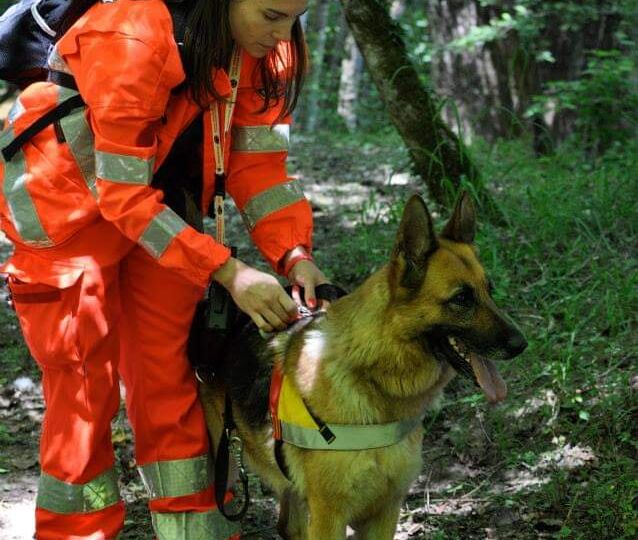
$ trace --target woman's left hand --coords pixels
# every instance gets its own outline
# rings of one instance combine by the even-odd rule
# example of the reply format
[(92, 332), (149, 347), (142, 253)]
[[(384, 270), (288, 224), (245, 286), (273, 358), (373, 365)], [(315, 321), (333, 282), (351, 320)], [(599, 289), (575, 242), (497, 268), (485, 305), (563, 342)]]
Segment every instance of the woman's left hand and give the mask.
[[(292, 295), (294, 300), (299, 306), (306, 305), (312, 310), (316, 309), (317, 303), (315, 288), (319, 285), (330, 282), (314, 263), (312, 260), (302, 260), (294, 264), (287, 277), (290, 283), (293, 287)], [(304, 300), (301, 299), (299, 287), (304, 287)], [(321, 301), (320, 307), (325, 308), (330, 303), (326, 301)]]

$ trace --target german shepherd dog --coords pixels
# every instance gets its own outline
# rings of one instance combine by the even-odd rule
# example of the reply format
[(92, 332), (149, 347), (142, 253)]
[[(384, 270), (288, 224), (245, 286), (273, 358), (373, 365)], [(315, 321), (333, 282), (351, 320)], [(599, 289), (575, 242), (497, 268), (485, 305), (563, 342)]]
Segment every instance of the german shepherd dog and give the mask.
[(239, 436), (243, 439), (248, 464), (275, 493), (280, 502), (279, 534), (289, 540), (345, 540), (348, 524), (360, 539), (391, 540), (395, 533), (401, 505), (410, 485), (422, 470), (423, 427), (419, 424), (400, 442), (381, 448), (351, 451), (309, 450), (286, 444), (282, 448), (288, 475), (283, 475), (274, 457), (272, 424), (268, 415), (268, 390), (273, 364), (278, 363), (311, 410), (328, 424), (385, 424), (417, 416), (436, 400), (456, 372), (475, 380), (490, 403), (504, 400), (508, 390), (493, 361), (509, 359), (518, 355), (528, 346), (521, 332), (501, 313), (490, 296), (491, 284), (479, 261), (473, 243), (476, 226), (475, 208), (467, 194), (460, 195), (452, 216), (440, 236), (435, 235), (430, 214), (422, 198), (414, 194), (406, 204), (390, 261), (351, 293), (335, 301), (305, 325), (297, 325), (265, 341), (254, 329), (239, 336), (222, 362), (220, 382), (202, 385), (200, 391), (213, 441), (219, 439), (225, 391), (230, 393)]

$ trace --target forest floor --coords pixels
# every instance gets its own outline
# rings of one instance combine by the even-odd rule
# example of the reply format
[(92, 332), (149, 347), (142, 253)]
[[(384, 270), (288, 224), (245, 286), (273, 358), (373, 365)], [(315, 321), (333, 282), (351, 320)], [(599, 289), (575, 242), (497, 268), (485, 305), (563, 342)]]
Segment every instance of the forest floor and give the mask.
[[(458, 378), (450, 385), (442, 408), (429, 414), (424, 422), (423, 469), (404, 503), (395, 540), (424, 539), (632, 538), (638, 527), (636, 456), (638, 391), (635, 282), (629, 277), (638, 267), (634, 256), (615, 249), (619, 264), (599, 270), (610, 273), (619, 301), (612, 292), (597, 323), (585, 319), (599, 308), (578, 297), (583, 289), (594, 291), (597, 284), (587, 277), (568, 287), (560, 279), (581, 277), (583, 255), (558, 247), (535, 224), (500, 232), (485, 225), (481, 254), (501, 291), (497, 299), (521, 326), (531, 341), (525, 356), (502, 368), (511, 390), (506, 403), (491, 407), (477, 390)], [(410, 192), (424, 191), (419, 181), (408, 173), (408, 159), (394, 135), (360, 140), (326, 136), (296, 140), (291, 156), (291, 168), (300, 179), (314, 208), (316, 257), (327, 274), (343, 287), (352, 288), (385, 261), (391, 245), (401, 205)], [(13, 315), (0, 300), (0, 538), (11, 540), (31, 538), (38, 467), (38, 436), (43, 409), (39, 376), (22, 341)], [(549, 165), (515, 151), (480, 156), (494, 193), (508, 200), (511, 215), (538, 211), (538, 196), (515, 178), (527, 175), (529, 182), (547, 174)], [(122, 413), (113, 425), (113, 437), (121, 473), (121, 489), (129, 506), (123, 539), (152, 539), (143, 487), (135, 472), (130, 430)], [(253, 476), (251, 483), (253, 503), (244, 524), (244, 539), (275, 540), (276, 505)], [(259, 257), (247, 246), (238, 216), (232, 213), (230, 237), (239, 244), (242, 257), (253, 263)], [(563, 164), (565, 179), (594, 172), (571, 163)], [(636, 246), (636, 225), (623, 221), (620, 225), (630, 240), (627, 244)], [(0, 261), (10, 254), (8, 243), (0, 241)], [(614, 208), (616, 216), (632, 215), (624, 208)], [(548, 208), (559, 199), (548, 193)], [(602, 223), (605, 232), (613, 227)], [(550, 292), (562, 288), (562, 295)]]

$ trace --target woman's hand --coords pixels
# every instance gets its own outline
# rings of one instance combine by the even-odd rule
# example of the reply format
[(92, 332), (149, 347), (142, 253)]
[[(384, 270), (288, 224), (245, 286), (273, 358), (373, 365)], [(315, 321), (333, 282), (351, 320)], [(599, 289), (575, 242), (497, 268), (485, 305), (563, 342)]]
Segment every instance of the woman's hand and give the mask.
[[(305, 303), (309, 308), (314, 310), (317, 306), (315, 290), (316, 286), (330, 282), (314, 263), (313, 261), (304, 259), (294, 264), (288, 274), (288, 279), (293, 288), (292, 296), (295, 301), (300, 306)], [(304, 301), (303, 303), (300, 294), (299, 287), (304, 287)], [(321, 306), (323, 308), (330, 304), (326, 301), (322, 301)]]
[(290, 322), (296, 319), (298, 311), (296, 303), (288, 295), (275, 277), (251, 267), (234, 258), (230, 258), (212, 277), (228, 290), (240, 310), (248, 314), (261, 331), (268, 332), (275, 330), (284, 330)]

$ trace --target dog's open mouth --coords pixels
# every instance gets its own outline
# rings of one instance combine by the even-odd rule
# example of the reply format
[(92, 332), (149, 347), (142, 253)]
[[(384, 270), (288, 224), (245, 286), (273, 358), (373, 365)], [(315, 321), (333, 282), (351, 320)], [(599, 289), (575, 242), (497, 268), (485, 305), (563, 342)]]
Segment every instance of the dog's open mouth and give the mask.
[(428, 340), (433, 351), (436, 356), (448, 362), (459, 373), (474, 380), (481, 388), (487, 399), (493, 403), (503, 401), (507, 395), (507, 387), (506, 383), (498, 371), (494, 362), (469, 349), (459, 338), (450, 336), (439, 336), (435, 338), (431, 337)]

